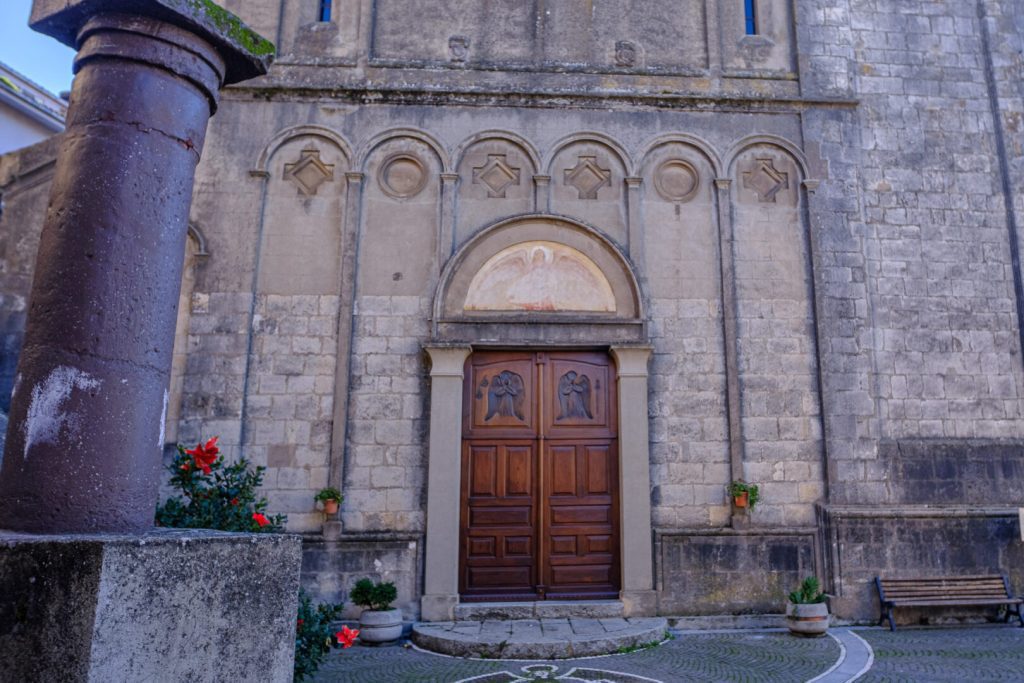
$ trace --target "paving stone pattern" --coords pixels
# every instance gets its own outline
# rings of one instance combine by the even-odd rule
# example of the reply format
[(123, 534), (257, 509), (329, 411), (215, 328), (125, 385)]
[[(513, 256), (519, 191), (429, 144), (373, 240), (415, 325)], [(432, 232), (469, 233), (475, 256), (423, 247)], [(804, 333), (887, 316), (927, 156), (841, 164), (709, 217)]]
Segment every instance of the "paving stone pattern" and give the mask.
[[(674, 632), (674, 639), (658, 647), (623, 655), (545, 662), (490, 661), (452, 658), (395, 646), (379, 648), (357, 647), (329, 656), (315, 680), (320, 683), (349, 681), (363, 683), (452, 683), (469, 679), (489, 682), (527, 680), (549, 679), (622, 681), (651, 680), (669, 682), (700, 681), (806, 681), (827, 670), (839, 658), (839, 647), (832, 638), (814, 639), (796, 638), (782, 632), (710, 633), (697, 634)], [(572, 677), (561, 678), (574, 669)]]
[(931, 683), (977, 683), (1024, 680), (1024, 629), (1011, 626), (995, 626), (964, 629), (901, 629), (894, 633), (884, 630), (857, 630), (858, 634), (868, 642), (874, 650), (875, 661), (871, 670), (859, 679), (857, 683), (886, 683), (908, 681), (927, 681)]

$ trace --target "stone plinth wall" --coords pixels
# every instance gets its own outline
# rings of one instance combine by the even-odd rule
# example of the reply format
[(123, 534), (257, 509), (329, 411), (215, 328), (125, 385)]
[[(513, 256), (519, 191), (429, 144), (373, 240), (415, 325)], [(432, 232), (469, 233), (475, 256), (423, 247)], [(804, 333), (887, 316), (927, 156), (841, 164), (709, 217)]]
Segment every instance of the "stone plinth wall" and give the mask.
[(656, 534), (655, 550), (659, 613), (674, 616), (781, 613), (785, 610), (786, 596), (807, 576), (819, 574), (817, 533), (814, 528), (785, 530), (705, 531), (661, 531)]
[[(875, 576), (904, 577), (997, 573), (1008, 574), (1012, 589), (1018, 594), (1024, 587), (1024, 543), (1021, 539), (1016, 509), (955, 507), (938, 509), (921, 506), (909, 506), (896, 508), (848, 506), (824, 508), (821, 512), (828, 570), (834, 584), (826, 589), (835, 596), (831, 602), (833, 611), (844, 618), (866, 621), (877, 619), (879, 612), (878, 596), (874, 582)], [(977, 617), (985, 612), (975, 607), (959, 610), (897, 610), (897, 620), (913, 624), (922, 617), (936, 618), (948, 614), (969, 614)]]
[(362, 608), (351, 604), (349, 592), (359, 578), (369, 577), (375, 581), (394, 582), (399, 594), (394, 606), (402, 609), (403, 619), (410, 621), (419, 617), (420, 572), (422, 549), (422, 535), (394, 533), (345, 533), (337, 540), (326, 540), (317, 534), (304, 537), (301, 582), (302, 586), (315, 602), (345, 602), (344, 618), (357, 618)]

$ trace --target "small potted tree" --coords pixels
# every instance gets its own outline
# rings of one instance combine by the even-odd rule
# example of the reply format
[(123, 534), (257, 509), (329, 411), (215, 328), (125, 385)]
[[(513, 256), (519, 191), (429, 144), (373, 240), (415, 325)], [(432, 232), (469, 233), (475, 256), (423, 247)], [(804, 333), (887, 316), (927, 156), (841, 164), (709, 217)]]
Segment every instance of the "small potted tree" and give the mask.
[(364, 578), (357, 581), (350, 594), (353, 603), (364, 608), (360, 616), (360, 639), (367, 643), (382, 643), (398, 639), (402, 633), (402, 610), (390, 607), (397, 597), (397, 591), (393, 582), (382, 582), (374, 583), (370, 578)]
[(325, 514), (330, 515), (337, 513), (340, 504), (343, 499), (343, 495), (335, 488), (329, 487), (320, 490), (315, 497), (315, 501), (323, 503), (323, 509)]
[(752, 510), (759, 500), (759, 487), (755, 484), (748, 484), (741, 480), (733, 480), (727, 488), (729, 494), (733, 499), (734, 505), (738, 508), (748, 508)]
[(791, 633), (796, 635), (816, 637), (825, 635), (828, 629), (830, 620), (827, 602), (827, 597), (820, 589), (820, 581), (814, 576), (805, 578), (796, 591), (790, 593), (786, 612), (787, 624)]

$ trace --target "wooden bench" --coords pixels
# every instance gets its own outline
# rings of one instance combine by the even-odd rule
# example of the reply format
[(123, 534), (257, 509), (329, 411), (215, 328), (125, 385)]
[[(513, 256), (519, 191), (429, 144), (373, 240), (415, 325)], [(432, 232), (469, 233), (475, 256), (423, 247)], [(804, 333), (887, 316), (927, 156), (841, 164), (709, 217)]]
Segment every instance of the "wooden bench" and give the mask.
[(1016, 615), (1024, 628), (1024, 616), (1020, 610), (1024, 599), (1012, 595), (1006, 575), (985, 575), (909, 578), (889, 578), (875, 577), (881, 606), (880, 625), (888, 618), (890, 630), (895, 631), (893, 612), (894, 607), (997, 606), (1005, 606), (1006, 612), (1004, 621), (1008, 621), (1011, 615)]

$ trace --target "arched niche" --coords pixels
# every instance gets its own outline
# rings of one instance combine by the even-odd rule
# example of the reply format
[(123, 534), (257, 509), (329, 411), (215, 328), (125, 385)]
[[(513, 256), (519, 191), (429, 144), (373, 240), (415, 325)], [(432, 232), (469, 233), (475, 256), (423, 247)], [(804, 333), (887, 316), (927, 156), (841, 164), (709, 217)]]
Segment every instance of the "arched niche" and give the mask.
[(562, 217), (534, 214), (503, 221), (484, 230), (462, 247), (445, 267), (435, 299), (434, 332), (436, 340), (505, 343), (564, 342), (571, 345), (645, 341), (643, 301), (631, 264), (608, 239), (581, 223)]

